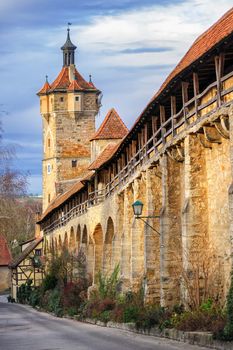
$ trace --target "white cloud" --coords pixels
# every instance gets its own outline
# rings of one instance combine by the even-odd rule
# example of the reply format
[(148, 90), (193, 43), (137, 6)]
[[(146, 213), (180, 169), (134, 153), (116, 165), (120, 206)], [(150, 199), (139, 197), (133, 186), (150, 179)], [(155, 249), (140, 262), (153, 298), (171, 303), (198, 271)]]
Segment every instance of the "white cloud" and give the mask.
[[(173, 64), (179, 60), (197, 36), (210, 26), (214, 22), (233, 5), (231, 0), (221, 0), (213, 4), (213, 0), (190, 0), (179, 4), (165, 5), (156, 5), (139, 10), (127, 11), (123, 14), (102, 16), (93, 17), (91, 23), (85, 26), (77, 26), (72, 28), (72, 36), (74, 40), (78, 42), (81, 49), (92, 55), (102, 57), (97, 64), (111, 66), (143, 66), (164, 63)], [(138, 47), (165, 47), (174, 49), (172, 53), (162, 52), (158, 53), (124, 54), (118, 52), (127, 48), (136, 48)], [(115, 53), (115, 55), (106, 55), (108, 50)]]

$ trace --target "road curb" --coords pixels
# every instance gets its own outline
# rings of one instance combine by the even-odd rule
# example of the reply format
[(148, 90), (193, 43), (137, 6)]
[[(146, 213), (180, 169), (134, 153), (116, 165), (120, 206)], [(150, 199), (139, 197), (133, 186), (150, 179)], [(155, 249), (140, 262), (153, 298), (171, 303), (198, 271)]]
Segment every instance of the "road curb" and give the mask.
[(74, 317), (76, 320), (87, 323), (92, 324), (103, 327), (114, 328), (121, 329), (121, 330), (133, 332), (139, 334), (169, 339), (193, 345), (197, 345), (201, 347), (206, 347), (219, 350), (233, 350), (233, 342), (226, 342), (215, 340), (213, 338), (212, 333), (208, 332), (187, 332), (181, 331), (174, 329), (167, 329), (161, 330), (157, 327), (152, 328), (149, 330), (137, 329), (134, 323), (116, 323), (111, 321), (106, 323), (99, 321), (91, 319), (84, 319), (80, 320), (79, 318)]

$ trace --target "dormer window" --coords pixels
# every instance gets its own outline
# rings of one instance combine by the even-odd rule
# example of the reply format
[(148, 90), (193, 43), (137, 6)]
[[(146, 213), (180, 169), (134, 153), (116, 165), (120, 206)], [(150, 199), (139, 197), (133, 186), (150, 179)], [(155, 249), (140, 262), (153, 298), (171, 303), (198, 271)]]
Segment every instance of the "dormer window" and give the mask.
[(60, 102), (64, 102), (64, 97), (60, 97)]

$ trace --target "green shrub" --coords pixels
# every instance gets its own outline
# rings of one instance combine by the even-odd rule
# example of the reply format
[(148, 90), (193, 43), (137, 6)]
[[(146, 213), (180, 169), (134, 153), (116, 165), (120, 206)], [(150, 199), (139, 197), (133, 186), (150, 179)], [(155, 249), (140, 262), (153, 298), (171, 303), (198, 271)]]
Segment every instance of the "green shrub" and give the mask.
[(18, 302), (24, 304), (29, 302), (29, 300), (32, 290), (32, 280), (30, 279), (28, 279), (26, 283), (21, 285), (18, 289), (17, 294), (17, 298)]
[(61, 312), (61, 309), (63, 313), (63, 311), (61, 303), (61, 291), (58, 289), (53, 289), (55, 290), (47, 291), (48, 295), (48, 299), (47, 310), (56, 314), (54, 315), (60, 316)]
[(42, 283), (42, 287), (44, 292), (48, 291), (46, 290), (51, 290), (55, 288), (57, 286), (58, 280), (56, 276), (50, 273), (51, 274), (47, 274), (44, 279)]
[(73, 316), (77, 314), (77, 309), (74, 307), (69, 307), (66, 312), (68, 314), (66, 315)]
[(136, 305), (128, 305), (130, 306), (126, 306), (123, 313), (123, 322), (126, 323), (132, 322), (136, 322), (140, 313), (140, 308)]
[(100, 314), (98, 318), (99, 320), (105, 323), (108, 323), (106, 322), (110, 321), (110, 311), (108, 310), (106, 310), (101, 313)]
[(213, 331), (215, 332), (219, 326), (219, 325), (224, 323), (224, 319), (225, 319), (223, 312), (220, 310), (214, 308), (210, 310), (204, 310), (200, 309), (195, 311), (190, 312), (186, 312), (181, 315), (176, 319), (176, 323), (175, 325), (178, 330), (189, 331), (208, 331), (212, 332)]
[(29, 299), (29, 304), (33, 307), (40, 306), (41, 304), (41, 297), (42, 295), (41, 288), (38, 287), (34, 289), (31, 293)]
[(114, 269), (112, 273), (109, 277), (105, 275), (100, 272), (97, 275), (97, 279), (98, 295), (100, 299), (104, 299), (108, 297), (108, 298), (115, 299), (118, 293), (119, 293), (118, 289), (119, 281), (119, 275), (120, 267), (118, 263)]

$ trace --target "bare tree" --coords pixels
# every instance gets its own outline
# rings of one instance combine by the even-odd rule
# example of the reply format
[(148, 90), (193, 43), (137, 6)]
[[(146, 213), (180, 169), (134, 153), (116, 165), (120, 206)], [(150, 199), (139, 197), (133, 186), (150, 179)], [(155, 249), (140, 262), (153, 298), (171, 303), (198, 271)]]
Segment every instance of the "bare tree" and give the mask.
[[(2, 141), (2, 128), (0, 123), (0, 234), (5, 236), (8, 242), (9, 246), (11, 246), (11, 242), (15, 241), (20, 242), (34, 236), (35, 211), (40, 210), (41, 205), (39, 201), (35, 202), (26, 197), (25, 198), (27, 187), (27, 176), (14, 168), (13, 165), (13, 161), (16, 156), (15, 148), (9, 146), (5, 146)], [(16, 249), (15, 253), (20, 251)]]

